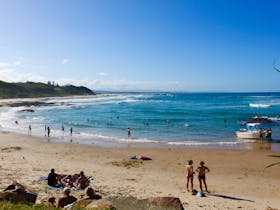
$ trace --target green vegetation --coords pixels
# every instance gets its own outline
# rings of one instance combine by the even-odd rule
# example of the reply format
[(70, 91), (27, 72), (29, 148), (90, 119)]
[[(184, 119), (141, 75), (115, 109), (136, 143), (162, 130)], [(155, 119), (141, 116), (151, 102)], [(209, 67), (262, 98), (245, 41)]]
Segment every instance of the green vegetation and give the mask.
[(2, 201), (4, 202), (0, 202), (0, 209), (3, 210), (58, 210), (59, 208), (52, 207), (48, 207), (44, 205), (40, 204), (37, 204), (33, 206), (31, 206), (24, 204), (14, 204), (7, 201)]
[[(32, 206), (24, 204), (14, 204), (10, 202), (6, 201), (2, 201), (1, 203), (0, 201), (0, 209), (3, 210), (61, 210), (61, 208), (52, 207), (41, 204), (37, 204)], [(84, 208), (79, 207), (77, 208), (71, 208), (74, 210), (87, 210)]]
[(51, 84), (49, 81), (48, 84), (42, 83), (29, 82), (23, 83), (9, 83), (1, 81), (0, 82), (0, 99), (15, 98), (26, 98), (47, 97), (61, 96), (82, 95), (94, 95), (95, 93), (89, 89), (85, 87), (81, 86), (79, 87), (71, 85), (62, 86)]

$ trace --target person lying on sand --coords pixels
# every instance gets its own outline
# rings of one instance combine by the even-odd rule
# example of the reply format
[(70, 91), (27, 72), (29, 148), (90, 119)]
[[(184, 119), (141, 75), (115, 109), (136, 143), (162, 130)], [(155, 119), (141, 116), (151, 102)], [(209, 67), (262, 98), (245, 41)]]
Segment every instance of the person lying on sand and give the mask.
[(58, 200), (58, 204), (57, 206), (58, 208), (62, 208), (70, 204), (74, 203), (77, 199), (77, 198), (71, 195), (70, 194), (70, 189), (66, 187), (67, 188), (64, 188), (62, 197)]
[(71, 175), (68, 175), (62, 179), (62, 181), (65, 187), (68, 187), (71, 188), (76, 186), (74, 184), (76, 181), (75, 177)]
[(195, 172), (193, 170), (193, 161), (191, 160), (189, 160), (187, 165), (186, 166), (186, 175), (187, 181), (186, 186), (188, 193), (189, 191), (189, 182), (191, 182), (191, 192), (193, 189), (193, 180)]
[(210, 169), (207, 167), (203, 165), (205, 164), (202, 160), (200, 163), (200, 167), (199, 165), (196, 170), (198, 173), (198, 178), (200, 186), (201, 193), (202, 191), (203, 193), (202, 186), (202, 182), (203, 182), (206, 190), (206, 192), (210, 193), (209, 192), (207, 188), (206, 179), (206, 173), (210, 172)]

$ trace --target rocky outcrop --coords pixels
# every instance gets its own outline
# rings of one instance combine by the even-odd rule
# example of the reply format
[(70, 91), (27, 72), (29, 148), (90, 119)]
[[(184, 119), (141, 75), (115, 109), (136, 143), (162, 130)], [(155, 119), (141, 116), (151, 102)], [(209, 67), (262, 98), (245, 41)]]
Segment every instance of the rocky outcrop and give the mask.
[(8, 201), (12, 203), (29, 204), (35, 204), (37, 196), (37, 195), (30, 193), (25, 192), (23, 191), (19, 192), (15, 191), (16, 192), (0, 192), (0, 201)]
[(109, 198), (97, 200), (92, 200), (89, 204), (88, 202), (90, 201), (79, 201), (75, 203), (73, 207), (76, 207), (89, 209), (104, 210), (102, 209), (117, 210), (136, 210), (134, 209), (141, 210), (182, 210), (184, 209), (182, 204), (179, 198), (173, 197), (157, 197), (146, 199), (138, 199), (134, 197), (109, 197)]
[(157, 197), (153, 198), (150, 198), (148, 202), (156, 207), (160, 207), (162, 209), (178, 210), (182, 210), (184, 209), (182, 204), (179, 198), (173, 197)]

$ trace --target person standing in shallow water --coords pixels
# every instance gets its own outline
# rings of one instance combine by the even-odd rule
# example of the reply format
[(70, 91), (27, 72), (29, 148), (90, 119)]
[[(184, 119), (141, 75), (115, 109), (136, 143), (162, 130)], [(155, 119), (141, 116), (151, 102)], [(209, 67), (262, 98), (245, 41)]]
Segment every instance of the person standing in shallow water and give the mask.
[(47, 134), (49, 138), (50, 136), (50, 127), (48, 125), (47, 130)]
[(28, 130), (28, 135), (31, 135), (31, 129), (32, 131), (31, 125), (29, 125)]
[(131, 132), (130, 128), (127, 128), (128, 138), (129, 139), (131, 139)]
[(70, 131), (70, 136), (72, 136), (73, 130), (71, 126)]
[(205, 164), (202, 160), (200, 163), (200, 167), (199, 165), (196, 170), (198, 173), (198, 178), (200, 186), (201, 193), (202, 191), (203, 193), (202, 186), (202, 182), (203, 182), (207, 193), (209, 193), (208, 188), (207, 190), (206, 177), (206, 173), (210, 172), (210, 169), (203, 164)]

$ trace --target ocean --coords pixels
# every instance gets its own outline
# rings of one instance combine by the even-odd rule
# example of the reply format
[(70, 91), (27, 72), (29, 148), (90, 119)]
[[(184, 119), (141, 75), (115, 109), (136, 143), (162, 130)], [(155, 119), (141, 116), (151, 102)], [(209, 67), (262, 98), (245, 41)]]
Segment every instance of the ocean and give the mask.
[[(272, 119), (273, 123), (261, 124), (263, 128), (271, 127), (273, 141), (270, 149), (280, 151), (280, 93), (109, 93), (95, 97), (83, 98), (59, 98), (46, 100), (54, 104), (46, 106), (34, 106), (30, 108), (35, 112), (22, 111), (28, 107), (0, 107), (0, 122), (1, 130), (17, 132), (27, 134), (29, 124), (32, 128), (32, 135), (45, 136), (45, 125), (51, 127), (51, 140), (55, 142), (61, 141), (92, 145), (116, 147), (137, 144), (144, 146), (185, 147), (196, 147), (240, 149), (250, 149), (254, 144), (254, 140), (241, 140), (236, 138), (235, 131), (243, 127), (246, 120), (257, 115), (266, 116)], [(127, 135), (127, 128), (131, 128), (131, 140)], [(70, 135), (70, 128), (73, 128), (73, 136)], [(63, 124), (65, 131), (61, 130)]]

